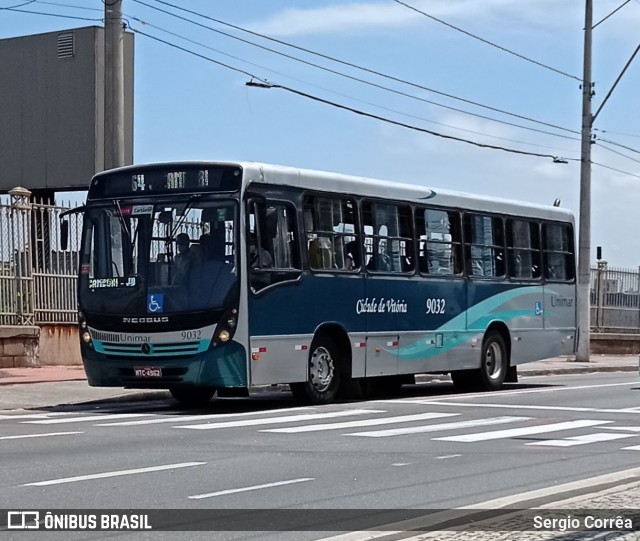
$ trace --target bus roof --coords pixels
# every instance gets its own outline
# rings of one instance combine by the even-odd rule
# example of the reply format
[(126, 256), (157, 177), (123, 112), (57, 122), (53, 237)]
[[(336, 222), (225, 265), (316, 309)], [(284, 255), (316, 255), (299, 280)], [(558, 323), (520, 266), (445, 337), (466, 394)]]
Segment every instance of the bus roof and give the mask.
[[(574, 223), (573, 213), (567, 209), (551, 206), (461, 192), (416, 184), (369, 178), (344, 174), (257, 162), (183, 161), (181, 162), (160, 162), (134, 165), (117, 168), (121, 171), (135, 170), (166, 165), (192, 165), (213, 166), (217, 165), (238, 166), (244, 170), (244, 186), (251, 182), (275, 185), (282, 185), (349, 195), (375, 197), (423, 204), (427, 203), (438, 206), (517, 215), (563, 221)], [(115, 171), (109, 170), (95, 175), (99, 176)]]

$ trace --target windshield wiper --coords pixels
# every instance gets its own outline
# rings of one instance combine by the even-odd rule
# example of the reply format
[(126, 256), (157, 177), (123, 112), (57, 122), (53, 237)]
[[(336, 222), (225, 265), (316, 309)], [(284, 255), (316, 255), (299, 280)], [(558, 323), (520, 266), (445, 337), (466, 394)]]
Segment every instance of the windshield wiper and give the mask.
[(170, 242), (174, 238), (175, 234), (179, 229), (186, 219), (188, 213), (195, 205), (201, 198), (201, 194), (195, 194), (190, 196), (189, 200), (184, 210), (182, 215), (172, 229), (170, 235)]

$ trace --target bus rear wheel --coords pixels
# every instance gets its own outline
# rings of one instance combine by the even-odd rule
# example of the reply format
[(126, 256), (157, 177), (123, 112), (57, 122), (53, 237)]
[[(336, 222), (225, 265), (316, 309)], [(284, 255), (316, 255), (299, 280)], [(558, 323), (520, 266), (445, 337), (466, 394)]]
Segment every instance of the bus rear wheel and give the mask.
[(290, 387), (295, 398), (305, 403), (316, 404), (327, 404), (333, 402), (339, 389), (341, 377), (338, 359), (338, 349), (330, 338), (321, 336), (315, 338), (311, 345), (308, 363), (308, 380), (303, 383), (292, 383)]
[(502, 386), (506, 377), (509, 366), (507, 350), (502, 334), (494, 330), (488, 333), (483, 342), (482, 350), (481, 363), (478, 381), (481, 390), (492, 391), (500, 389)]
[(479, 369), (455, 371), (450, 374), (453, 382), (457, 389), (464, 392), (471, 391), (492, 391), (499, 390), (502, 386), (509, 370), (509, 360), (504, 338), (500, 332), (494, 330), (489, 332), (485, 337), (482, 347), (481, 356), (481, 364)]
[(175, 399), (183, 405), (189, 407), (201, 407), (206, 405), (211, 399), (216, 392), (216, 388), (189, 386), (185, 386), (183, 387), (171, 387), (169, 390), (174, 399)]

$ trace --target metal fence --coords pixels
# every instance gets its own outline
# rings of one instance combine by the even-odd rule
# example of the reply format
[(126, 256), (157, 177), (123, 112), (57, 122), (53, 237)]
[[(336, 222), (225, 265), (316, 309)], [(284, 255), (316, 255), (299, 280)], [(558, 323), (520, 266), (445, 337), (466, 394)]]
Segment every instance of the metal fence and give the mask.
[(29, 191), (22, 189), (11, 190), (11, 200), (9, 204), (0, 204), (0, 325), (37, 325), (45, 323), (74, 323), (77, 319), (77, 306), (76, 285), (82, 218), (80, 213), (70, 216), (69, 250), (61, 251), (59, 244), (59, 217), (62, 212), (71, 208), (70, 204), (60, 206), (41, 202), (31, 202)]
[[(82, 213), (69, 215), (69, 245), (66, 251), (60, 250), (59, 217), (62, 212), (72, 208), (71, 204), (56, 205), (31, 201), (28, 190), (17, 189), (11, 191), (11, 201), (6, 204), (0, 203), (0, 325), (27, 325), (76, 323), (77, 319), (77, 302), (76, 285), (82, 224)], [(591, 269), (591, 332), (604, 333), (640, 333), (640, 267), (636, 269), (609, 268), (606, 262), (601, 262)]]
[(640, 333), (640, 267), (635, 269), (609, 268), (607, 262), (603, 261), (591, 269), (591, 332), (606, 333)]

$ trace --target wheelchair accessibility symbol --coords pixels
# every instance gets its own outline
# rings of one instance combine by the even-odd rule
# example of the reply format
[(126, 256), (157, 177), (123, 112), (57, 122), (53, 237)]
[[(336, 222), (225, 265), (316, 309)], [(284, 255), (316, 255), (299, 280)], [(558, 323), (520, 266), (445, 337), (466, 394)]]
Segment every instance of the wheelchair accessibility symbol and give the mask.
[(537, 315), (538, 316), (543, 314), (543, 306), (541, 302), (536, 302), (535, 305), (535, 315)]
[(164, 294), (149, 294), (147, 297), (147, 309), (148, 313), (163, 313)]

